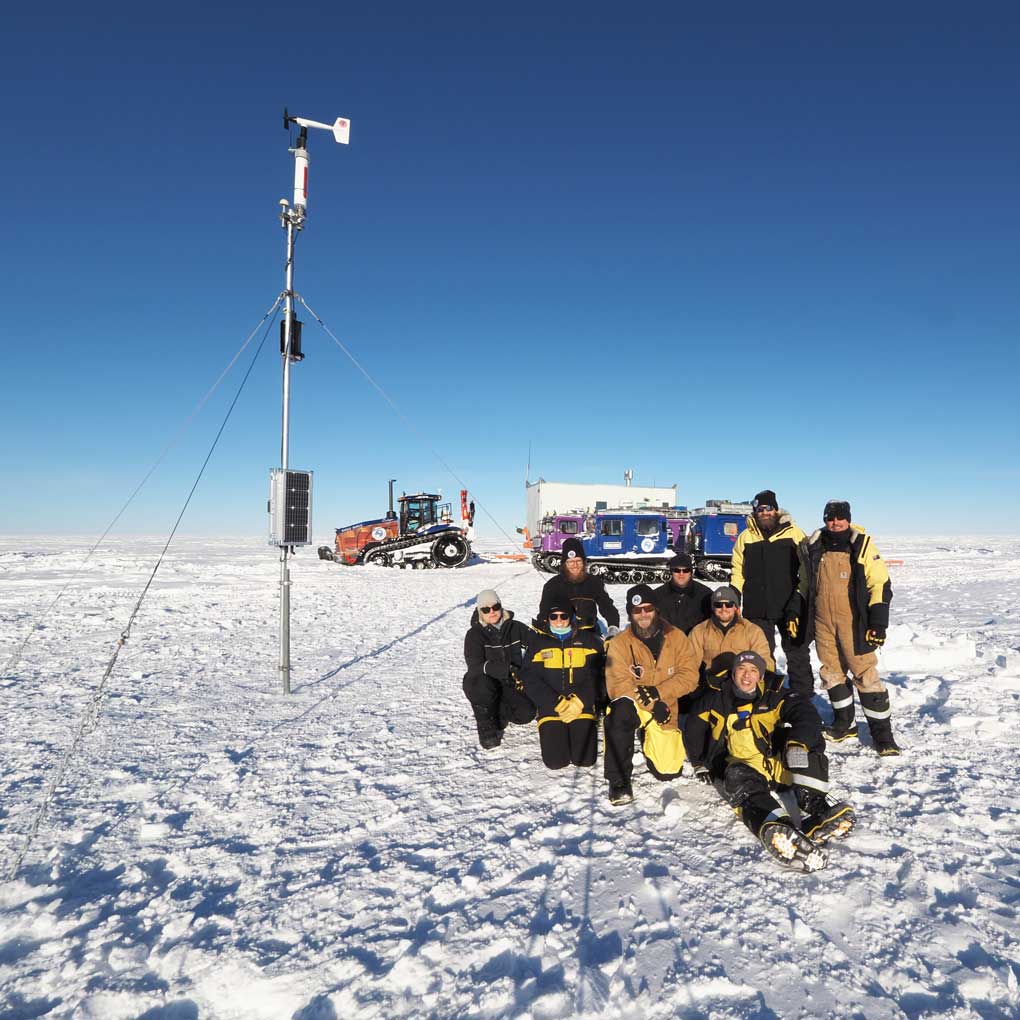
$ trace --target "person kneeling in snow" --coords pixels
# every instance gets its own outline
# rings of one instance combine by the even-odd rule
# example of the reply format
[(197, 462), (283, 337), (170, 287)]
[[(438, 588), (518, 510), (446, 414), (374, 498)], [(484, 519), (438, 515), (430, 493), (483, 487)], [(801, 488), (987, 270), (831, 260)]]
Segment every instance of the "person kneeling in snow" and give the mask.
[[(782, 686), (782, 676), (768, 671), (759, 653), (745, 650), (736, 656), (728, 679), (712, 681), (692, 706), (684, 727), (684, 743), (697, 780), (714, 785), (772, 856), (785, 866), (804, 871), (815, 871), (826, 865), (827, 855), (822, 846), (831, 837), (848, 835), (855, 821), (852, 805), (828, 799), (828, 765), (820, 717), (810, 701)], [(798, 830), (774, 791), (792, 787), (803, 818)]]
[(682, 738), (678, 726), (688, 696), (698, 688), (699, 660), (690, 642), (682, 630), (660, 618), (653, 591), (647, 584), (638, 584), (627, 591), (627, 611), (631, 625), (607, 642), (606, 684), (611, 704), (604, 723), (605, 743), (604, 765), (610, 803), (616, 805), (633, 801), (631, 780), (635, 734), (640, 731), (642, 748), (649, 771), (660, 781), (679, 777), (685, 757)]
[(514, 614), (503, 608), (496, 592), (488, 589), (479, 593), (464, 644), (464, 652), (467, 668), (463, 682), (463, 690), (471, 705), (476, 720), (479, 743), (484, 750), (499, 747), (507, 723), (525, 724), (535, 718), (535, 706), (526, 695), (520, 674), (532, 630), (514, 619)]
[(538, 627), (529, 645), (527, 659), (522, 674), (525, 692), (537, 708), (540, 746), (543, 762), (549, 769), (560, 769), (570, 765), (590, 767), (595, 764), (597, 753), (597, 727), (595, 711), (596, 693), (603, 688), (603, 642), (594, 629), (579, 627), (573, 604), (569, 598), (552, 596), (548, 604), (545, 616), (536, 622)]

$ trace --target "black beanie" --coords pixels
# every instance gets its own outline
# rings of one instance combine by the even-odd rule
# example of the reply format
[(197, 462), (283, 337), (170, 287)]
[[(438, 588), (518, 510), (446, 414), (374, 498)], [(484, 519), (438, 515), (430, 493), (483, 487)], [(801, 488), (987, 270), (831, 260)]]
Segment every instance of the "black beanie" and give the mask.
[(756, 509), (761, 506), (765, 506), (778, 509), (779, 505), (775, 492), (771, 490), (763, 490), (756, 494), (753, 501), (752, 506)]
[(570, 537), (563, 542), (562, 549), (562, 554), (563, 560), (572, 559), (579, 557), (582, 561), (586, 561), (586, 557), (583, 545), (580, 539), (576, 537)]
[(678, 568), (685, 568), (693, 570), (694, 563), (692, 558), (687, 552), (675, 554), (668, 562), (668, 568), (672, 571)]
[(844, 500), (829, 500), (826, 504), (823, 511), (823, 521), (832, 518), (851, 521), (851, 510), (849, 502)]
[(653, 589), (648, 584), (638, 584), (629, 589), (626, 596), (628, 614), (633, 607), (645, 604), (656, 605)]

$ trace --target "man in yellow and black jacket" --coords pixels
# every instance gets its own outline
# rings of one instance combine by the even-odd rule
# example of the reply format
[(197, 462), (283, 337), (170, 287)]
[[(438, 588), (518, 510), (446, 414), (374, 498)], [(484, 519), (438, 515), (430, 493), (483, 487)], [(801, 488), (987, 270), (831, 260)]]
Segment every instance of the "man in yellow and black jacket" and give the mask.
[(747, 525), (737, 538), (732, 555), (731, 585), (741, 592), (743, 619), (759, 626), (765, 633), (771, 653), (775, 654), (777, 628), (786, 658), (790, 687), (809, 699), (813, 696), (814, 680), (811, 666), (809, 645), (801, 636), (791, 637), (786, 624), (795, 607), (800, 573), (799, 543), (806, 537), (787, 512), (780, 509), (775, 491), (763, 490), (756, 495), (752, 504), (753, 512), (747, 519)]
[[(737, 655), (728, 678), (710, 680), (708, 688), (699, 695), (686, 718), (683, 733), (686, 750), (696, 779), (714, 786), (723, 798), (736, 809), (751, 832), (759, 838), (767, 851), (784, 865), (801, 870), (816, 870), (826, 864), (826, 856), (820, 845), (832, 837), (848, 834), (854, 823), (852, 806), (828, 799), (828, 768), (820, 719), (811, 702), (783, 686), (781, 677), (766, 670), (765, 662), (758, 653), (748, 650)], [(781, 801), (773, 795), (773, 790), (793, 788), (802, 816), (800, 829), (796, 828)]]
[(885, 642), (892, 592), (888, 569), (873, 540), (862, 527), (851, 523), (851, 509), (848, 500), (829, 500), (823, 511), (824, 526), (802, 542), (800, 553), (803, 565), (800, 592), (800, 617), (804, 619), (804, 637), (813, 641), (821, 663), (820, 676), (834, 709), (834, 723), (824, 731), (830, 740), (837, 741), (858, 737), (852, 688), (856, 687), (876, 751), (883, 757), (901, 753), (892, 733), (889, 693), (878, 675), (876, 649)]
[(579, 627), (574, 606), (569, 598), (553, 596), (548, 603), (544, 616), (536, 621), (536, 629), (528, 644), (528, 651), (521, 674), (525, 694), (537, 708), (540, 748), (544, 764), (551, 769), (561, 769), (570, 764), (589, 767), (595, 764), (597, 756), (597, 724), (595, 710), (596, 701), (604, 689), (604, 656), (602, 639), (594, 628)]

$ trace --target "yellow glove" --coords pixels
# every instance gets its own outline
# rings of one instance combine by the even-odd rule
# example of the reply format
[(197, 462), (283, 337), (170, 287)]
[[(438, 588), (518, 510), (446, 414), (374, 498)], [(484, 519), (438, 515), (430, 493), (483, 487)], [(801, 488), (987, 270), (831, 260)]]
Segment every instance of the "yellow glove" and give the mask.
[(583, 710), (583, 703), (575, 694), (568, 697), (562, 697), (554, 708), (561, 721), (568, 724), (574, 721), (579, 717)]
[(786, 629), (788, 636), (792, 639), (797, 639), (799, 628), (799, 622), (795, 617), (786, 621)]

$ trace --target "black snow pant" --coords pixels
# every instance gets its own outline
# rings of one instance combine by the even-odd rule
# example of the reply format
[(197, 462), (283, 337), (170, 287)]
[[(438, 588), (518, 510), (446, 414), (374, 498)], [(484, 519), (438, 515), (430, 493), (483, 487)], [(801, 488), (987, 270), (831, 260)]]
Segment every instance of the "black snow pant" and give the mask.
[(798, 644), (790, 638), (786, 632), (783, 620), (773, 620), (746, 618), (752, 623), (758, 626), (765, 634), (771, 653), (775, 656), (776, 641), (775, 632), (779, 631), (782, 647), (787, 660), (787, 670), (790, 688), (810, 701), (813, 697), (814, 689), (814, 679), (810, 659), (810, 648), (808, 642), (804, 641)]
[(522, 724), (530, 722), (536, 718), (536, 708), (529, 698), (512, 685), (482, 674), (473, 676), (465, 675), (463, 682), (463, 690), (472, 706), (476, 719), (479, 723), (490, 722), (495, 729), (502, 730), (509, 723)]
[(620, 698), (613, 701), (604, 721), (605, 748), (604, 753), (604, 776), (611, 783), (631, 780), (633, 769), (633, 756), (635, 736), (640, 724), (634, 704), (629, 698)]
[(595, 764), (597, 756), (597, 722), (593, 717), (578, 719), (568, 724), (552, 717), (546, 717), (539, 721), (539, 736), (542, 759), (546, 767), (552, 770), (562, 769), (569, 765), (590, 767)]
[(739, 810), (741, 818), (754, 835), (758, 836), (763, 823), (778, 818), (787, 818), (788, 814), (771, 792), (771, 783), (764, 775), (747, 765), (738, 762), (727, 765), (722, 780), (715, 780), (716, 788), (728, 803)]

